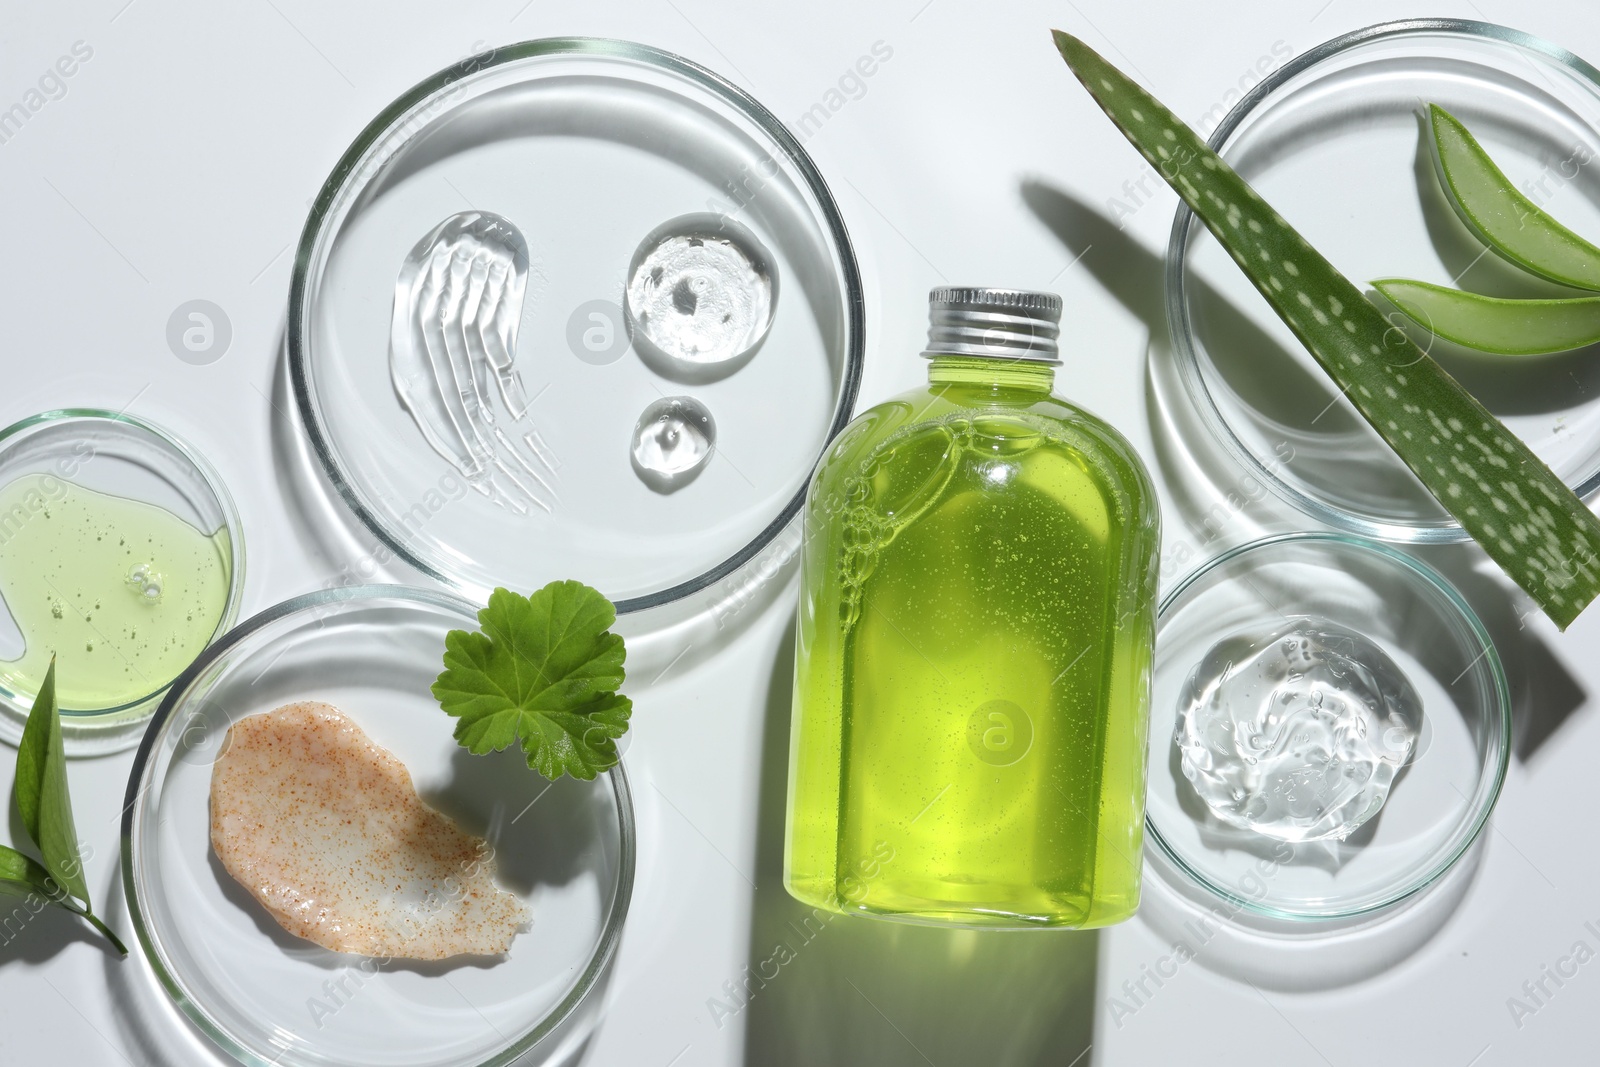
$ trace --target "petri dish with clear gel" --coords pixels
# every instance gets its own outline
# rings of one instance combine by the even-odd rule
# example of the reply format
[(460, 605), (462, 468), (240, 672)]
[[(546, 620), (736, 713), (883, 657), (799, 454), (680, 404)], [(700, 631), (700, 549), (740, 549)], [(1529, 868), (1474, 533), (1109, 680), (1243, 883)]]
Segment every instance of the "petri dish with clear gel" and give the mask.
[(244, 590), (245, 556), (242, 526), (232, 501), (216, 472), (197, 451), (169, 432), (137, 416), (94, 409), (64, 409), (40, 413), (0, 430), (0, 739), (17, 743), (52, 659), (65, 751), (72, 757), (116, 752), (135, 745), (169, 683), (237, 618)]
[[(1483, 625), (1448, 581), (1408, 555), (1383, 543), (1337, 533), (1295, 533), (1253, 541), (1211, 560), (1180, 583), (1160, 605), (1153, 672), (1147, 819), (1150, 849), (1228, 909), (1276, 920), (1343, 920), (1381, 912), (1435, 884), (1463, 857), (1486, 823), (1500, 792), (1510, 754), (1510, 698), (1501, 662)], [(1309, 632), (1365, 662), (1315, 666), (1302, 678), (1297, 666), (1242, 695), (1258, 722), (1208, 723), (1212, 753), (1194, 751), (1195, 686), (1224, 655), (1222, 676), (1248, 674), (1257, 661), (1233, 651), (1259, 647), (1262, 634), (1293, 642), (1299, 655)], [(1217, 776), (1246, 769), (1226, 764), (1254, 752), (1262, 762), (1235, 779), (1266, 798), (1299, 802), (1300, 823), (1243, 820), (1214, 789)], [(1341, 836), (1315, 819), (1325, 798), (1339, 798), (1343, 775), (1365, 774), (1388, 751), (1396, 755)], [(1420, 708), (1420, 722), (1369, 713), (1383, 702), (1378, 689), (1405, 690)], [(1343, 714), (1337, 741), (1329, 743), (1323, 703)], [(1241, 789), (1239, 809), (1257, 803)], [(1337, 702), (1365, 698), (1366, 707)]]
[[(1349, 33), (1306, 51), (1266, 77), (1209, 132), (1210, 143), (1297, 230), (1360, 288), (1376, 277), (1409, 277), (1501, 297), (1572, 295), (1510, 266), (1468, 232), (1444, 197), (1431, 157), (1424, 105), (1437, 102), (1464, 122), (1513, 181), (1564, 224), (1594, 241), (1600, 236), (1600, 75), (1600, 71), (1563, 48), (1518, 31), (1486, 23), (1432, 18), (1384, 23)], [(1238, 462), (1288, 502), (1333, 528), (1400, 543), (1464, 542), (1468, 537), (1338, 391), (1191, 211), (1180, 205), (1166, 255), (1167, 303), (1178, 367), (1188, 395), (1213, 434)], [(1476, 353), (1433, 338), (1369, 292), (1417, 341), (1581, 496), (1592, 500), (1600, 487), (1600, 350), (1511, 358)]]
[[(157, 980), (178, 1009), (221, 1050), (248, 1067), (504, 1067), (538, 1047), (537, 1062), (567, 1062), (593, 1031), (631, 897), (635, 865), (635, 831), (629, 782), (620, 764), (588, 782), (564, 778), (552, 784), (528, 768), (516, 749), (478, 757), (458, 746), (431, 690), (448, 630), (473, 627), (477, 607), (449, 593), (394, 586), (361, 586), (319, 591), (281, 603), (247, 620), (212, 645), (171, 687), (144, 738), (130, 775), (122, 823), (122, 877), (132, 923)], [(336, 953), (290, 935), (223, 868), (211, 849), (209, 797), (212, 767), (235, 720), (302, 699), (331, 703), (404, 764), (421, 800), (490, 842), (501, 887), (520, 896), (530, 923), (499, 956), (460, 956), (429, 962)]]
[[(782, 123), (746, 93), (690, 61), (639, 44), (569, 37), (525, 42), (477, 55), (425, 80), (390, 105), (357, 137), (316, 199), (301, 240), (290, 295), (286, 344), (295, 401), (319, 463), (356, 516), (385, 547), (450, 589), (479, 602), (496, 586), (530, 589), (572, 577), (599, 588), (625, 612), (669, 602), (711, 585), (757, 555), (798, 511), (814, 463), (851, 414), (862, 365), (862, 285), (840, 214), (818, 170)], [(634, 472), (633, 447), (639, 413), (663, 398), (685, 395), (715, 414), (716, 438), (698, 476), (666, 493)]]

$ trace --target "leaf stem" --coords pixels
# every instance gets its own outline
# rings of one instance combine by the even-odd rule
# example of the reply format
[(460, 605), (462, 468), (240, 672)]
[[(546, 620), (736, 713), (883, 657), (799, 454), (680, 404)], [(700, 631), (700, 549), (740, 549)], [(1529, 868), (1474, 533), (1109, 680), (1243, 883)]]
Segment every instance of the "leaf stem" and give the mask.
[(90, 911), (85, 911), (80, 913), (90, 924), (109, 940), (122, 957), (127, 957), (129, 953), (128, 949), (112, 930)]

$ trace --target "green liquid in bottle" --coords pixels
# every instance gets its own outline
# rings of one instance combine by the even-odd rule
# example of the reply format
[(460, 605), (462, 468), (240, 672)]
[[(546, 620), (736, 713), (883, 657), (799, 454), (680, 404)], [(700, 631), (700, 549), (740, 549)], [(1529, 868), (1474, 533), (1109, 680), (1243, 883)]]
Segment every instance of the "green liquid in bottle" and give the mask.
[(53, 654), (57, 660), (58, 698), (64, 711), (104, 710), (131, 704), (162, 689), (206, 647), (224, 613), (232, 575), (227, 531), (211, 536), (157, 506), (90, 490), (48, 475), (26, 475), (0, 488), (0, 593), (26, 643), (21, 657), (0, 663), (0, 684), (16, 694), (36, 694)]
[(808, 503), (797, 652), (786, 871), (790, 893), (815, 906), (913, 921), (1008, 926), (1098, 926), (1128, 918), (1138, 905), (1141, 866), (1149, 670), (1156, 591), (1157, 514), (1147, 475), (1126, 441), (1100, 420), (1050, 395), (1053, 369), (1047, 364), (936, 355), (928, 387), (873, 408), (846, 430), (819, 468)]

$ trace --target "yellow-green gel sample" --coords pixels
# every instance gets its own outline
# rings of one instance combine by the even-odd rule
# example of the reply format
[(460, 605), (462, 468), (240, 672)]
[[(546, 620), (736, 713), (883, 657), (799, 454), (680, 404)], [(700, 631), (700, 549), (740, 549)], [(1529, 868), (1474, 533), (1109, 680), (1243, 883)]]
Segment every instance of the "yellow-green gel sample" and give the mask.
[(15, 693), (36, 694), (53, 655), (57, 659), (58, 699), (64, 712), (109, 710), (131, 704), (162, 689), (196, 657), (210, 641), (225, 610), (232, 570), (230, 543), (225, 529), (210, 535), (156, 505), (94, 491), (48, 474), (29, 474), (0, 487), (0, 592), (26, 644), (20, 658), (0, 661), (0, 683)]

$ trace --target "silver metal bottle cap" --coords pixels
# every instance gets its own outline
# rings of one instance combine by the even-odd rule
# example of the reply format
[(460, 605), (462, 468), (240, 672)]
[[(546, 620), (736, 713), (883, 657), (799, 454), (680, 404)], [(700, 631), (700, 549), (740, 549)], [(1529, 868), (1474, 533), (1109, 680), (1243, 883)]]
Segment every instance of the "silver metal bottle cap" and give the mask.
[(922, 354), (926, 357), (941, 355), (962, 355), (1059, 364), (1057, 339), (1063, 302), (1057, 294), (997, 288), (963, 287), (937, 287), (930, 291), (930, 324), (928, 345)]

